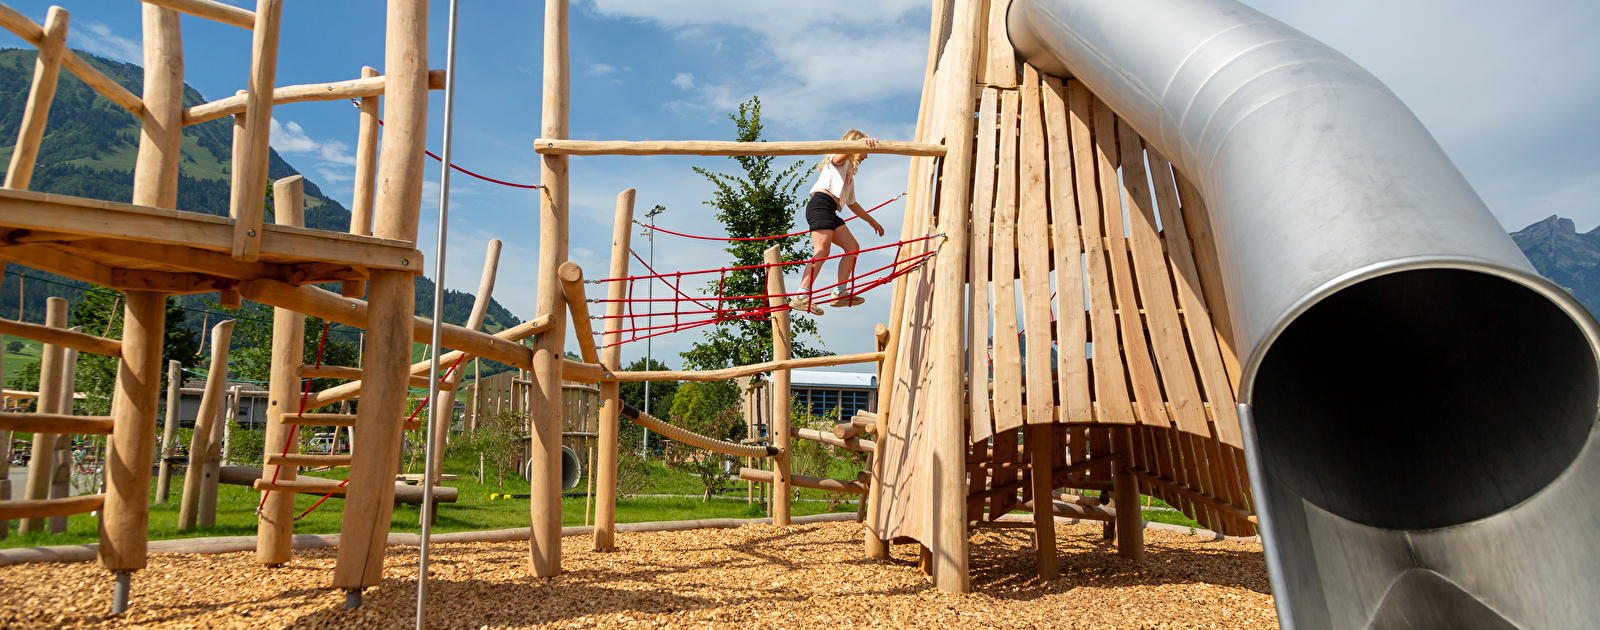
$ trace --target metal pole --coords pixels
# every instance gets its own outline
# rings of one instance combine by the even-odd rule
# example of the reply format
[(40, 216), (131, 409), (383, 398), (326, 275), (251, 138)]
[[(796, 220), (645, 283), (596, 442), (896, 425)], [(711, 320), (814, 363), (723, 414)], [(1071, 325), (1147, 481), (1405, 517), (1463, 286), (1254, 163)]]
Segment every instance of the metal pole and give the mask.
[[(449, 193), (452, 140), (454, 78), (458, 0), (451, 0), (449, 9), (443, 133), (442, 137), (440, 199), (435, 263), (432, 330), (431, 337), (428, 403), (440, 406), (439, 395), (441, 331), (443, 311), (442, 304), (444, 295)], [(424, 630), (429, 545), (434, 509), (435, 450), (440, 447), (435, 438), (435, 426), (439, 416), (431, 410), (427, 417), (421, 522), (421, 534), (415, 619), (417, 630)]]
[[(647, 328), (653, 325), (653, 286), (656, 280), (652, 278), (647, 286)], [(651, 382), (645, 381), (644, 413), (650, 415), (651, 398), (650, 391)], [(654, 218), (666, 210), (662, 205), (657, 205), (645, 214), (650, 221), (650, 226), (654, 228)], [(647, 358), (644, 370), (651, 370), (653, 361), (652, 346), (653, 339), (647, 337)], [(653, 254), (653, 239), (654, 229), (644, 231), (644, 235), (650, 242), (649, 265), (653, 270), (654, 263)], [(649, 430), (644, 428), (641, 458), (648, 461)]]

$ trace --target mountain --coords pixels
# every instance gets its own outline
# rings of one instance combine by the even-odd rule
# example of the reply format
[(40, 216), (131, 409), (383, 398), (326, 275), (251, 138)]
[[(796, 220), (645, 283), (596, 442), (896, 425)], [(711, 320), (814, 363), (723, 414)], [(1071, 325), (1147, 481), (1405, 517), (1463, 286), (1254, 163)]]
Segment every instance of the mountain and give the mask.
[(1539, 273), (1569, 291), (1594, 314), (1600, 314), (1600, 227), (1585, 233), (1577, 233), (1572, 220), (1553, 215), (1510, 235)]
[[(62, 71), (29, 190), (122, 202), (131, 201), (133, 171), (140, 133), (140, 121), (94, 91), (69, 72)], [(228, 216), (231, 170), (232, 122), (226, 118), (184, 128), (177, 210)], [(11, 264), (0, 289), (0, 315), (15, 317), (20, 296), (26, 309), (21, 315), (29, 322), (43, 322), (46, 296), (65, 297), (75, 307), (88, 284)], [(35, 50), (0, 49), (0, 145), (0, 163), (8, 163), (26, 104), (36, 57)], [(304, 182), (307, 227), (344, 232), (349, 228), (350, 212), (308, 179)], [(80, 50), (78, 55), (135, 94), (142, 94), (143, 67), (98, 57)], [(444, 321), (464, 324), (475, 297), (446, 289)], [(493, 332), (522, 322), (496, 301), (491, 301), (484, 327)], [(416, 276), (417, 315), (431, 316), (433, 287), (431, 279)], [(274, 180), (299, 173), (274, 151), (270, 151), (269, 176)], [(175, 302), (189, 309), (206, 310), (206, 301), (216, 301), (216, 294), (176, 296)], [(192, 106), (208, 100), (187, 84), (184, 90), (184, 104)], [(205, 319), (196, 315), (185, 321), (185, 326), (197, 330)]]

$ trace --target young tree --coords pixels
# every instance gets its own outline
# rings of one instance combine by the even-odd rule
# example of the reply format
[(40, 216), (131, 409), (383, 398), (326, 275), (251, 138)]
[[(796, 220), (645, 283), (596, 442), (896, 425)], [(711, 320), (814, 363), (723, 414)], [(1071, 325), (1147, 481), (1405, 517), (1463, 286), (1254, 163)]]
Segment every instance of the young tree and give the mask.
[[(737, 439), (742, 436), (744, 424), (738, 403), (739, 394), (736, 386), (727, 381), (715, 382), (690, 382), (680, 386), (670, 413), (674, 424), (693, 432), (717, 439)], [(704, 486), (705, 492), (703, 499), (707, 500), (724, 487), (738, 459), (734, 457), (669, 440), (666, 444), (668, 466), (696, 476)]]
[[(794, 230), (793, 217), (805, 201), (799, 192), (809, 172), (803, 159), (780, 171), (774, 169), (772, 156), (735, 156), (744, 176), (717, 173), (697, 166), (694, 170), (711, 181), (717, 190), (707, 203), (718, 209), (717, 218), (724, 224), (730, 237), (741, 238), (783, 235)], [(703, 340), (681, 355), (692, 369), (707, 370), (764, 362), (772, 359), (772, 331), (769, 317), (726, 320), (708, 329)], [(764, 264), (763, 250), (779, 244), (783, 262), (805, 261), (811, 258), (805, 235), (761, 241), (733, 241), (725, 250), (731, 257), (728, 268)], [(708, 288), (729, 296), (745, 295), (762, 296), (766, 293), (766, 273), (763, 268), (729, 272), (725, 278), (712, 279)], [(738, 107), (738, 113), (729, 115), (737, 127), (736, 140), (744, 142), (761, 142), (760, 98), (756, 97)], [(795, 357), (825, 356), (832, 353), (801, 343), (800, 335), (817, 335), (815, 320), (792, 313), (792, 329), (796, 338), (792, 349)], [(720, 307), (735, 312), (746, 312), (767, 306), (764, 297), (724, 302)]]

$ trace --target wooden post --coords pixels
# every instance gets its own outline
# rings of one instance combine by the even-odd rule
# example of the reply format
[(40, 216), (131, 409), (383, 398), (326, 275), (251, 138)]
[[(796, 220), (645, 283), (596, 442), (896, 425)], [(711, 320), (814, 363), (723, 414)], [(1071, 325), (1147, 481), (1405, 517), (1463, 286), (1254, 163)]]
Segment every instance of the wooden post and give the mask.
[[(536, 577), (550, 577), (560, 574), (561, 541), (561, 381), (567, 318), (561, 313), (565, 306), (557, 269), (568, 257), (568, 158), (563, 155), (541, 155), (541, 180), (540, 255), (536, 314), (549, 317), (553, 328), (538, 337), (533, 362), (533, 379), (538, 385), (529, 388), (531, 430), (530, 512), (531, 518), (530, 567)], [(544, 138), (565, 139), (568, 133), (570, 99), (568, 45), (568, 0), (545, 0), (543, 86), (541, 132)]]
[(164, 339), (165, 295), (153, 291), (129, 290), (126, 295), (122, 352), (111, 408), (114, 427), (106, 462), (106, 496), (100, 522), (99, 562), (102, 568), (115, 572), (134, 571), (145, 567), (147, 550), (151, 465), (154, 445), (161, 359)]
[(168, 383), (166, 399), (167, 403), (162, 437), (158, 479), (156, 489), (156, 503), (166, 503), (169, 497), (173, 453), (178, 421), (178, 409), (180, 401), (179, 389), (182, 381), (182, 364), (175, 360), (168, 362)]
[[(72, 447), (69, 434), (68, 440), (58, 440), (56, 444), (56, 456), (51, 468), (51, 482), (49, 499), (63, 499), (73, 496), (71, 485)], [(59, 398), (55, 408), (62, 414), (72, 416), (74, 406), (75, 380), (79, 351), (75, 349), (67, 349), (61, 367), (62, 374), (59, 388), (54, 394)], [(53, 516), (47, 520), (47, 531), (53, 534), (66, 534), (68, 529), (68, 516)], [(82, 330), (76, 327), (72, 330)]]
[[(294, 449), (297, 427), (285, 423), (283, 419), (301, 412), (302, 383), (299, 373), (304, 358), (305, 315), (283, 308), (274, 308), (269, 385), (269, 406), (264, 443), (264, 455), (279, 455)], [(291, 542), (293, 533), (294, 495), (286, 492), (267, 492), (258, 517), (257, 561), (273, 567), (288, 562), (292, 556)], [(303, 178), (297, 175), (280, 180), (274, 184), (274, 217), (277, 225), (302, 226), (304, 213)], [(298, 467), (293, 465), (262, 465), (262, 479), (277, 483), (295, 481)], [(208, 382), (207, 392), (212, 391)]]
[(1111, 427), (1117, 450), (1124, 457), (1112, 464), (1113, 472), (1112, 480), (1114, 485), (1113, 498), (1116, 511), (1116, 524), (1118, 552), (1122, 557), (1141, 562), (1145, 559), (1142, 514), (1140, 507), (1138, 486), (1135, 477), (1126, 470), (1132, 460), (1133, 453), (1132, 428), (1125, 426)]
[(212, 345), (207, 381), (196, 415), (179, 510), (178, 527), (179, 531), (191, 529), (197, 525), (203, 498), (202, 491), (206, 482), (214, 480), (214, 475), (207, 474), (209, 456), (216, 445), (213, 437), (223, 416), (220, 412), (226, 400), (224, 390), (228, 365), (228, 357), (234, 320), (224, 320), (211, 329)]
[[(790, 525), (791, 480), (790, 427), (791, 411), (790, 394), (791, 374), (789, 369), (774, 370), (773, 413), (769, 428), (771, 443), (781, 451), (774, 459), (775, 466), (771, 513), (774, 525), (785, 526)], [(773, 360), (778, 361), (791, 359), (792, 342), (790, 312), (787, 308), (773, 312)], [(775, 308), (785, 306), (787, 298), (782, 266), (767, 267), (768, 306)], [(781, 262), (781, 246), (774, 246), (764, 251), (764, 261), (771, 266)]]
[(132, 204), (175, 209), (183, 126), (182, 121), (184, 74), (184, 64), (178, 12), (144, 3), (143, 11), (145, 79), (143, 100), (145, 104), (141, 127), (141, 137), (135, 166)]
[[(402, 439), (401, 418), (405, 417), (411, 359), (411, 341), (415, 296), (412, 272), (373, 269), (369, 278), (369, 305), (363, 362), (364, 376), (361, 403), (352, 435), (360, 435), (360, 449), (352, 448), (352, 460), (333, 586), (347, 590), (376, 586), (382, 579), (383, 560), (393, 508), (394, 482)], [(423, 0), (390, 0), (387, 13), (384, 108), (387, 124), (379, 158), (379, 185), (374, 206), (373, 236), (415, 242), (424, 179), (427, 102), (427, 2)], [(410, 266), (420, 270), (421, 260)]]
[(44, 37), (39, 43), (32, 83), (19, 129), (17, 143), (12, 153), (4, 185), (7, 189), (26, 190), (30, 182), (53, 98), (56, 91), (70, 17), (67, 11), (53, 5), (48, 11), (43, 28)]
[[(600, 409), (598, 427), (598, 480), (594, 532), (594, 550), (607, 551), (615, 549), (615, 509), (619, 444), (619, 416), (620, 407), (619, 382), (607, 381), (600, 384)], [(621, 345), (620, 331), (625, 305), (622, 301), (627, 295), (628, 282), (617, 281), (608, 283), (606, 316), (603, 326), (602, 344), (607, 346), (600, 351), (600, 363), (611, 371), (620, 369)], [(613, 240), (608, 278), (619, 278), (628, 275), (633, 211), (636, 192), (633, 188), (618, 194), (613, 224)]]
[(480, 422), (482, 409), (483, 397), (481, 386), (481, 360), (475, 356), (473, 359), (473, 378), (471, 412), (471, 419), (468, 426), (469, 433), (475, 434)]
[[(43, 500), (48, 498), (53, 472), (52, 464), (56, 455), (56, 443), (59, 436), (55, 434), (35, 433), (31, 446), (31, 453), (23, 500)], [(36, 400), (36, 411), (40, 413), (60, 413), (60, 397), (56, 394), (62, 386), (67, 348), (52, 344), (43, 344), (40, 365), (39, 395)], [(55, 328), (65, 328), (68, 314), (67, 302), (64, 298), (52, 297), (47, 299), (46, 325)], [(19, 522), (19, 535), (45, 530), (46, 518), (25, 518)]]
[(931, 395), (934, 399), (928, 424), (932, 461), (929, 471), (932, 515), (928, 542), (934, 557), (934, 585), (946, 592), (963, 593), (969, 591), (966, 515), (966, 424), (964, 409), (964, 314), (966, 265), (970, 239), (968, 224), (974, 130), (972, 119), (978, 24), (981, 2), (977, 0), (956, 0), (951, 15), (952, 26), (940, 65), (950, 68), (949, 80), (934, 106), (948, 147), (939, 197), (940, 231), (950, 236), (935, 261), (935, 279), (932, 309), (934, 353)]
[(252, 59), (244, 122), (245, 131), (242, 150), (236, 153), (234, 178), (230, 201), (230, 214), (236, 218), (232, 247), (232, 258), (251, 263), (259, 257), (265, 189), (268, 180), (269, 138), (279, 34), (282, 0), (258, 0), (252, 39)]
[[(464, 366), (457, 365), (445, 380), (448, 386), (441, 389), (438, 400), (433, 402), (431, 412), (435, 420), (435, 441), (441, 445), (432, 455), (435, 474), (442, 475), (443, 446), (448, 439), (457, 389), (464, 376)], [(484, 265), (474, 303), (465, 327), (476, 332), (482, 327), (490, 302), (496, 279), (498, 260), (503, 243), (497, 239), (491, 239), (487, 245)], [(437, 508), (430, 512), (437, 517)], [(441, 370), (451, 367), (441, 364)], [(436, 476), (435, 485), (439, 482)]]
[[(378, 122), (380, 96), (361, 97), (359, 104), (359, 120), (353, 197), (349, 233), (357, 235), (370, 236), (372, 232), (373, 204), (376, 181), (376, 171), (380, 130)], [(361, 297), (365, 295), (366, 282), (359, 280), (343, 281), (340, 294), (345, 297)], [(360, 75), (364, 78), (376, 77), (380, 73), (373, 67), (362, 67)]]
[(1031, 469), (1030, 473), (1032, 493), (1034, 500), (1034, 525), (1037, 542), (1036, 547), (1036, 561), (1040, 579), (1051, 580), (1059, 577), (1055, 532), (1054, 512), (1051, 508), (1053, 484), (1051, 471), (1055, 466), (1054, 450), (1060, 447), (1052, 424), (1026, 424), (1026, 447), (1030, 457)]
[(224, 409), (220, 420), (213, 426), (211, 443), (205, 453), (201, 477), (202, 481), (199, 495), (198, 526), (203, 528), (215, 525), (221, 467), (226, 455), (223, 448), (235, 427), (241, 388), (233, 385), (223, 398)]

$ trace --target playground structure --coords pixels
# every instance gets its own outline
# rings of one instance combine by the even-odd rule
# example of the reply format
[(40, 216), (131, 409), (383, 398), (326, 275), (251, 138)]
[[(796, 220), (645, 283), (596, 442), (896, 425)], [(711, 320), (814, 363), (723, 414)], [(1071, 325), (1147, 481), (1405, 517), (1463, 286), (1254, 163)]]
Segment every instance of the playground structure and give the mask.
[[(0, 24), (40, 48), (38, 67), (0, 204), (1, 258), (126, 292), (125, 327), (120, 342), (64, 329), (64, 312), (44, 326), (0, 321), (0, 331), (48, 342), (46, 379), (68, 349), (122, 358), (110, 417), (71, 416), (52, 395), (35, 414), (0, 414), (3, 430), (111, 435), (105, 494), (51, 499), (30, 486), (24, 500), (0, 502), (0, 518), (38, 519), (101, 509), (100, 565), (116, 574), (117, 610), (127, 607), (131, 572), (144, 567), (164, 295), (203, 291), (275, 305), (269, 451), (256, 556), (269, 566), (289, 561), (293, 492), (327, 488), (295, 477), (298, 466), (349, 465), (334, 585), (359, 606), (361, 589), (378, 584), (395, 489), (392, 481), (406, 415), (407, 388), (429, 363), (411, 364), (410, 343), (439, 336), (440, 367), (482, 356), (523, 370), (516, 406), (530, 415), (530, 570), (538, 577), (560, 574), (564, 397), (570, 382), (596, 384), (600, 409), (595, 434), (596, 549), (614, 549), (618, 415), (704, 448), (770, 462), (740, 475), (772, 486), (772, 522), (787, 526), (792, 486), (866, 494), (865, 554), (883, 559), (890, 544), (918, 544), (938, 589), (967, 591), (969, 534), (1016, 510), (1032, 512), (1040, 576), (1056, 576), (1055, 515), (1109, 522), (1121, 556), (1143, 557), (1140, 494), (1157, 496), (1212, 530), (1237, 536), (1262, 532), (1281, 619), (1286, 627), (1397, 627), (1403, 623), (1563, 626), (1594, 618), (1600, 546), (1583, 539), (1598, 470), (1594, 458), (1600, 331), (1578, 302), (1536, 274), (1413, 115), (1373, 77), (1319, 42), (1230, 0), (1093, 3), (1070, 0), (935, 1), (921, 108), (913, 142), (624, 142), (568, 140), (567, 0), (546, 2), (537, 316), (493, 335), (478, 331), (494, 282), (495, 242), (468, 326), (439, 325), (412, 315), (428, 91), (445, 77), (427, 67), (427, 2), (390, 0), (384, 73), (331, 84), (274, 87), (280, 0), (261, 0), (253, 12), (205, 0), (145, 0), (145, 94), (133, 96), (64, 48), (67, 12), (53, 7), (43, 27), (0, 4)], [(571, 155), (813, 155), (846, 151), (913, 156), (895, 262), (865, 284), (890, 284), (890, 321), (874, 331), (875, 353), (792, 360), (783, 263), (768, 250), (766, 307), (739, 312), (707, 306), (704, 319), (771, 317), (774, 361), (715, 371), (622, 372), (620, 342), (678, 330), (627, 330), (628, 283), (672, 274), (629, 275), (634, 190), (618, 195), (604, 314), (591, 319), (583, 271), (566, 259)], [(25, 190), (61, 66), (144, 121), (132, 203), (98, 202)], [(355, 201), (349, 234), (299, 228), (297, 179), (276, 182), (277, 226), (261, 223), (270, 112), (275, 103), (361, 98)], [(619, 403), (620, 381), (727, 380), (771, 372), (770, 390), (746, 405), (764, 412), (770, 442), (744, 446), (690, 434)], [(254, 31), (249, 90), (235, 97), (184, 108), (178, 10)], [(878, 414), (859, 414), (830, 434), (788, 427), (789, 369), (876, 362), (882, 391)], [(173, 211), (182, 125), (235, 116), (234, 190), (228, 219)], [(367, 329), (363, 369), (300, 365), (304, 314)], [(804, 479), (789, 472), (790, 440), (811, 439), (872, 453), (865, 480)], [(293, 456), (286, 449), (299, 425), (351, 427), (351, 455)], [(360, 378), (323, 392), (303, 393), (303, 377)], [(435, 436), (446, 429), (452, 393), (429, 412)], [(360, 395), (357, 414), (306, 413)], [(582, 359), (563, 358), (570, 324)], [(437, 389), (460, 387), (460, 370), (449, 370)], [(338, 295), (309, 285), (339, 281)]]

